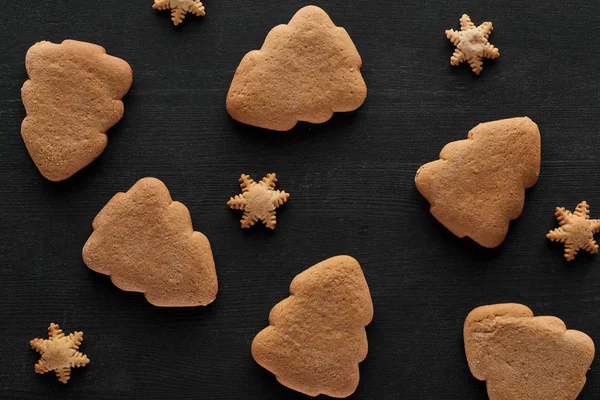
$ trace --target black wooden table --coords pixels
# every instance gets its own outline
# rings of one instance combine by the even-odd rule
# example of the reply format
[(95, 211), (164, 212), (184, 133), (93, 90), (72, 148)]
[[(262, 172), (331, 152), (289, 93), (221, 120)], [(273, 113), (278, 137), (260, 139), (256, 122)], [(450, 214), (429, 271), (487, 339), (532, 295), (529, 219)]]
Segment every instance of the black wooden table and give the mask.
[[(361, 380), (355, 399), (485, 399), (485, 384), (470, 376), (462, 344), (462, 325), (467, 313), (477, 305), (521, 301), (539, 315), (557, 315), (571, 328), (585, 331), (600, 345), (600, 257), (583, 254), (567, 265), (562, 256), (562, 247), (545, 240), (545, 232), (555, 227), (554, 206), (575, 207), (581, 199), (590, 202), (592, 217), (600, 218), (600, 66), (600, 5), (592, 0), (497, 1), (359, 0), (315, 1), (352, 37), (364, 61), (363, 74), (369, 90), (366, 104), (354, 113), (338, 115), (323, 125), (300, 124), (290, 133), (273, 133), (238, 124), (226, 114), (225, 97), (235, 69), (246, 51), (259, 48), (271, 27), (288, 21), (306, 2), (254, 0), (206, 1), (207, 18), (189, 17), (176, 29), (169, 20), (169, 13), (151, 10), (152, 0), (59, 1), (3, 0), (0, 15), (0, 315), (0, 398), (28, 399), (56, 397), (103, 399), (301, 399), (253, 361), (249, 351), (252, 339), (266, 324), (270, 308), (288, 295), (289, 283), (297, 273), (330, 256), (349, 253), (361, 262), (372, 293), (376, 316), (367, 330), (370, 354), (360, 368)], [(151, 306), (141, 294), (122, 292), (108, 278), (86, 269), (80, 252), (90, 233), (92, 220), (115, 192), (126, 191), (141, 177), (155, 176), (166, 183), (175, 199), (188, 205), (196, 228), (210, 239), (216, 262), (220, 288), (216, 301), (208, 307), (168, 310)], [(99, 159), (68, 181), (53, 184), (41, 177), (27, 153), (19, 132), (24, 113), (19, 90), (26, 77), (23, 57), (30, 46), (41, 39), (59, 42), (66, 38), (94, 42), (133, 65), (134, 83), (125, 100), (125, 118), (109, 132), (109, 146)], [(446, 142), (462, 139), (479, 122), (524, 115), (538, 123), (542, 136), (542, 167), (538, 185), (527, 191), (525, 208), (501, 247), (489, 251), (452, 235), (429, 214), (427, 203), (414, 188), (414, 173), (421, 164), (435, 159)], [(291, 193), (290, 201), (278, 211), (278, 227), (273, 233), (262, 227), (243, 232), (239, 227), (240, 214), (225, 207), (227, 199), (238, 192), (237, 177), (244, 172), (258, 179), (268, 172), (277, 172), (281, 188)], [(75, 370), (68, 385), (59, 384), (52, 374), (36, 375), (32, 368), (38, 357), (27, 341), (44, 335), (50, 322), (58, 322), (65, 331), (84, 330), (83, 351), (92, 359), (90, 366)], [(500, 60), (485, 62), (481, 77), (474, 76), (466, 65), (455, 69), (448, 64), (453, 50), (443, 30), (458, 27), (461, 14), (469, 13), (476, 24), (490, 19), (496, 29), (489, 40), (501, 50)], [(595, 361), (580, 399), (600, 398), (600, 368)]]

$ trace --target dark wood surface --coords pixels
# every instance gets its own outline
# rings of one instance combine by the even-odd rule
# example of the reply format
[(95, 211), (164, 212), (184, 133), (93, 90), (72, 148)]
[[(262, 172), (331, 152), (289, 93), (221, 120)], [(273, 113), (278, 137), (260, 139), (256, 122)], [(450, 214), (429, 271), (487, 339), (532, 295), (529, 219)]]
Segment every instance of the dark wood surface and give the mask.
[[(499, 1), (363, 0), (315, 1), (350, 33), (364, 61), (363, 74), (369, 90), (366, 104), (355, 112), (337, 116), (323, 125), (300, 124), (290, 133), (272, 133), (232, 122), (225, 109), (225, 97), (235, 69), (246, 51), (259, 48), (271, 27), (288, 21), (305, 2), (256, 0), (206, 1), (207, 18), (190, 17), (176, 29), (169, 20), (169, 13), (151, 10), (152, 0), (58, 1), (4, 0), (0, 14), (0, 313), (0, 398), (30, 399), (56, 397), (102, 399), (301, 399), (253, 361), (249, 351), (252, 338), (266, 325), (270, 308), (288, 295), (289, 283), (297, 273), (330, 256), (347, 253), (360, 260), (372, 292), (376, 317), (368, 327), (369, 355), (360, 367), (361, 381), (354, 399), (485, 399), (485, 385), (470, 375), (462, 346), (462, 324), (467, 313), (477, 305), (520, 301), (541, 315), (557, 315), (571, 328), (584, 331), (600, 344), (600, 257), (582, 254), (572, 263), (563, 262), (562, 247), (545, 240), (544, 233), (555, 227), (554, 206), (574, 207), (585, 198), (591, 205), (592, 217), (600, 218), (600, 131), (599, 39), (600, 5), (590, 0)], [(117, 191), (124, 191), (145, 175), (159, 178), (167, 184), (174, 199), (188, 205), (196, 228), (211, 239), (221, 289), (215, 302), (206, 308), (166, 309), (153, 307), (139, 294), (120, 291), (108, 279), (85, 268), (80, 251), (90, 233), (93, 218)], [(132, 64), (135, 82), (125, 100), (125, 118), (109, 132), (109, 146), (100, 158), (67, 182), (51, 183), (39, 175), (20, 138), (20, 124), (25, 115), (19, 90), (26, 77), (23, 57), (30, 46), (41, 39), (59, 42), (66, 37), (96, 43)], [(427, 202), (415, 191), (414, 173), (421, 164), (435, 159), (446, 142), (462, 139), (477, 123), (514, 116), (530, 116), (542, 132), (542, 170), (537, 186), (527, 191), (525, 208), (501, 247), (489, 251), (453, 236), (430, 215)], [(278, 211), (278, 227), (273, 233), (261, 227), (242, 232), (238, 214), (224, 204), (238, 189), (237, 179), (242, 172), (258, 178), (277, 171), (281, 188), (291, 193), (290, 201)], [(44, 335), (50, 322), (58, 323), (67, 331), (84, 330), (83, 350), (92, 360), (88, 367), (75, 370), (67, 386), (60, 384), (52, 374), (38, 375), (32, 371), (37, 358), (27, 341)], [(477, 24), (490, 19), (496, 27), (490, 41), (500, 49), (501, 59), (485, 62), (482, 77), (475, 77), (466, 66), (454, 68), (448, 64), (453, 50), (443, 30), (458, 27), (461, 13), (468, 12)], [(580, 399), (600, 398), (600, 368), (594, 363)]]

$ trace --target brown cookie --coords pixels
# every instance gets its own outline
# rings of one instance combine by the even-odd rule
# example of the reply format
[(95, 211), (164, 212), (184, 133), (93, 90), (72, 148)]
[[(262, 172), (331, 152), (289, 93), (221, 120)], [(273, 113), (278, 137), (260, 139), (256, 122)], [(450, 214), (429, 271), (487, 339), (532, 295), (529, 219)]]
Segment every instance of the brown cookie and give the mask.
[(31, 347), (39, 353), (41, 357), (34, 367), (36, 373), (43, 374), (47, 372), (54, 371), (59, 381), (66, 384), (70, 378), (71, 368), (86, 366), (90, 361), (86, 355), (79, 352), (79, 348), (83, 340), (83, 332), (75, 332), (66, 336), (57, 324), (51, 323), (48, 329), (48, 339), (44, 339), (36, 338), (30, 341)]
[(498, 304), (476, 308), (467, 316), (464, 327), (465, 351), (470, 370), (477, 379), (487, 382), (487, 389), (490, 400), (575, 400), (586, 382), (586, 374), (594, 357), (595, 350), (593, 340), (584, 333), (574, 330), (567, 330), (562, 320), (551, 316), (534, 317), (532, 312), (528, 307), (518, 304)]
[(459, 238), (467, 236), (485, 247), (496, 247), (503, 242), (507, 234), (510, 221), (519, 217), (524, 207), (525, 189), (534, 185), (537, 181), (541, 164), (540, 135), (537, 125), (527, 117), (500, 120), (479, 124), (468, 133), (468, 139), (449, 143), (441, 151), (439, 160), (421, 166), (417, 172), (415, 179), (417, 189), (431, 204), (430, 210), (434, 217)]
[(577, 205), (574, 213), (561, 207), (557, 207), (555, 215), (559, 223), (560, 227), (548, 232), (546, 236), (549, 240), (565, 243), (564, 256), (567, 261), (573, 260), (579, 250), (583, 249), (592, 254), (597, 254), (600, 248), (594, 238), (594, 234), (600, 232), (600, 220), (596, 219), (590, 219), (590, 210), (587, 201), (583, 201)]
[(359, 380), (358, 364), (367, 357), (368, 343), (364, 327), (371, 322), (373, 315), (373, 306), (368, 286), (360, 266), (356, 260), (348, 256), (337, 256), (318, 263), (295, 277), (290, 286), (290, 296), (276, 305), (269, 315), (270, 326), (261, 331), (252, 342), (252, 354), (257, 363), (274, 374), (280, 383), (294, 390), (312, 396), (323, 394), (340, 398), (349, 396), (356, 390)]
[(23, 122), (21, 131), (23, 139), (31, 157), (43, 176), (52, 181), (65, 180), (89, 164), (101, 154), (107, 145), (107, 136), (105, 132), (121, 119), (124, 109), (121, 99), (128, 91), (132, 82), (132, 70), (128, 63), (121, 59), (107, 55), (104, 49), (98, 45), (71, 40), (66, 40), (59, 44), (43, 41), (32, 46), (27, 53), (25, 63), (29, 78), (22, 87), (22, 98), (27, 114)]
[(320, 7), (308, 6), (299, 10), (287, 25), (279, 25), (270, 31), (261, 49), (249, 52), (243, 59), (237, 69), (227, 96), (227, 110), (233, 119), (246, 124), (278, 131), (286, 131), (292, 129), (298, 121), (321, 123), (328, 121), (335, 112), (346, 112), (355, 110), (363, 104), (367, 90), (360, 71), (362, 60), (346, 30), (336, 26)]
[(139, 181), (126, 193), (117, 193), (93, 220), (94, 231), (83, 248), (83, 258), (86, 265), (92, 270), (110, 276), (114, 284), (122, 290), (140, 292), (144, 293), (148, 301), (155, 306), (181, 307), (186, 306), (204, 306), (214, 301), (218, 288), (217, 278), (210, 243), (202, 233), (194, 231), (189, 211), (182, 203), (172, 201), (168, 189), (160, 180), (153, 178), (144, 178)]
[(248, 175), (242, 174), (239, 180), (242, 193), (230, 198), (227, 204), (230, 208), (245, 211), (241, 220), (241, 228), (250, 228), (260, 220), (270, 229), (275, 229), (276, 225), (276, 209), (288, 200), (290, 194), (280, 190), (274, 190), (278, 181), (274, 172), (266, 175), (262, 180), (257, 183)]

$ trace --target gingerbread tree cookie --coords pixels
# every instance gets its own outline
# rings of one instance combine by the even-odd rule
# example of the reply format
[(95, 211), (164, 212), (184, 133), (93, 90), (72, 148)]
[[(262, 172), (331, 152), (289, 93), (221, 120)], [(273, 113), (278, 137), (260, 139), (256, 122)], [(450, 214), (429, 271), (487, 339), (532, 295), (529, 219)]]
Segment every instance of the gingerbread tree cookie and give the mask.
[(441, 150), (440, 159), (421, 166), (416, 175), (415, 180), (417, 189), (431, 204), (430, 211), (442, 224), (460, 238), (467, 236), (485, 247), (496, 247), (503, 242), (507, 234), (510, 221), (519, 217), (524, 207), (525, 189), (534, 185), (537, 181), (540, 169), (541, 158), (540, 147), (540, 135), (537, 125), (527, 117), (522, 117), (483, 123), (472, 129), (468, 134), (468, 139), (449, 143)]
[(75, 332), (66, 337), (58, 324), (51, 323), (48, 329), (48, 339), (40, 339), (36, 338), (30, 341), (31, 347), (41, 354), (41, 358), (35, 365), (35, 372), (41, 374), (52, 371), (54, 371), (60, 382), (67, 383), (70, 378), (70, 369), (76, 367), (82, 367), (88, 364), (90, 361), (86, 355), (79, 352), (79, 347), (83, 339), (83, 332)]
[(373, 307), (368, 286), (360, 266), (356, 260), (348, 256), (337, 256), (317, 264), (295, 277), (290, 286), (290, 296), (276, 305), (271, 311), (269, 318), (270, 325), (257, 335), (252, 344), (252, 355), (258, 364), (275, 374), (279, 382), (292, 389), (311, 396), (322, 394), (338, 398), (350, 396), (356, 389), (359, 381), (359, 364), (367, 356), (368, 344), (364, 327), (369, 324), (373, 316)]
[(132, 83), (132, 70), (128, 63), (121, 59), (106, 54), (106, 50), (98, 45), (66, 39), (60, 45), (44, 41), (34, 44), (27, 53), (25, 63), (29, 79), (22, 87), (21, 94), (27, 115), (22, 124), (21, 133), (29, 154), (43, 176), (52, 181), (65, 180), (89, 164), (103, 152), (107, 144), (107, 131), (120, 120), (124, 112), (124, 106), (121, 99), (128, 91)]
[(461, 28), (460, 32), (452, 29), (444, 31), (447, 37), (456, 47), (453, 55), (451, 58), (451, 65), (455, 66), (464, 62), (468, 62), (473, 72), (478, 75), (482, 72), (483, 58), (487, 58), (494, 59), (500, 56), (498, 49), (488, 42), (489, 37), (493, 29), (492, 22), (485, 22), (478, 26), (475, 26), (467, 14), (463, 14), (460, 20)]
[(226, 103), (227, 109), (233, 119), (246, 124), (278, 131), (286, 131), (292, 129), (298, 121), (321, 123), (328, 121), (335, 112), (346, 112), (355, 110), (363, 104), (367, 90), (360, 71), (362, 60), (346, 30), (336, 26), (321, 8), (309, 5), (299, 10), (287, 25), (279, 25), (270, 31), (261, 49), (249, 52), (243, 59), (237, 69), (229, 90)]
[(243, 193), (229, 199), (227, 205), (231, 208), (245, 211), (240, 223), (242, 228), (250, 228), (260, 219), (269, 229), (275, 229), (276, 225), (276, 209), (288, 200), (290, 194), (279, 190), (274, 190), (277, 182), (276, 174), (272, 173), (266, 175), (261, 181), (257, 183), (248, 175), (242, 174), (239, 181)]
[(93, 224), (94, 231), (83, 248), (83, 258), (87, 266), (94, 271), (111, 276), (112, 282), (122, 290), (140, 292), (144, 293), (148, 301), (153, 305), (174, 307), (191, 306), (204, 306), (214, 301), (218, 289), (217, 278), (210, 243), (202, 233), (194, 231), (189, 211), (182, 203), (172, 201), (167, 187), (156, 178), (144, 178), (137, 182), (128, 192), (116, 194), (94, 219)]
[(490, 400), (506, 400), (510, 399), (531, 400), (555, 400), (576, 399), (586, 381), (586, 374), (594, 358), (595, 348), (592, 339), (587, 335), (579, 331), (567, 329), (562, 320), (551, 316), (534, 317), (532, 312), (528, 307), (518, 304), (497, 304), (475, 308), (467, 317), (464, 326), (464, 341), (467, 360), (472, 374), (478, 379), (487, 382), (487, 390)]
[(589, 218), (589, 206), (585, 200), (578, 205), (573, 213), (563, 208), (557, 207), (555, 215), (559, 223), (560, 227), (551, 231), (546, 235), (548, 239), (559, 242), (564, 243), (565, 247), (564, 254), (565, 259), (569, 261), (573, 259), (581, 248), (592, 254), (597, 254), (599, 247), (594, 238), (594, 234), (600, 232), (600, 220), (593, 220)]

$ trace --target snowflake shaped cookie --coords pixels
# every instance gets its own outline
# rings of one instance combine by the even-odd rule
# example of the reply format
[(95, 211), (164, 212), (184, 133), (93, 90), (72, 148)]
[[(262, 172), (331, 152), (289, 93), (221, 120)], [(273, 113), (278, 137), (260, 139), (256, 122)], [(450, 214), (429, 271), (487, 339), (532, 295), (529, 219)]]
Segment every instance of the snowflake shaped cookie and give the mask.
[(476, 27), (466, 13), (460, 18), (461, 31), (456, 31), (452, 29), (444, 31), (447, 37), (456, 47), (455, 51), (451, 58), (451, 65), (456, 66), (463, 62), (467, 61), (475, 74), (479, 75), (482, 70), (483, 58), (487, 58), (494, 59), (499, 57), (499, 50), (487, 41), (493, 29), (492, 22), (484, 22), (480, 25)]
[(57, 324), (51, 323), (48, 329), (48, 339), (40, 339), (36, 338), (30, 341), (32, 348), (42, 355), (35, 367), (35, 372), (42, 374), (51, 371), (55, 371), (59, 381), (66, 384), (70, 377), (70, 369), (74, 367), (80, 367), (84, 366), (90, 362), (87, 356), (78, 351), (80, 345), (83, 339), (83, 332), (75, 332), (66, 337)]
[(260, 219), (269, 229), (275, 229), (276, 223), (276, 209), (288, 200), (290, 194), (284, 191), (274, 190), (277, 181), (275, 173), (267, 174), (258, 184), (248, 175), (242, 174), (239, 181), (243, 192), (230, 199), (226, 204), (231, 208), (245, 211), (240, 223), (242, 228), (250, 228)]
[(558, 207), (556, 209), (555, 215), (559, 223), (560, 227), (551, 231), (546, 235), (549, 240), (560, 242), (565, 244), (565, 259), (568, 261), (572, 260), (581, 248), (593, 254), (598, 253), (599, 246), (594, 239), (593, 234), (600, 232), (600, 220), (591, 220), (589, 217), (589, 206), (586, 201), (579, 203), (574, 212)]
[(154, 0), (153, 8), (160, 10), (170, 9), (174, 25), (180, 24), (183, 20), (188, 12), (198, 16), (205, 16), (205, 8), (200, 0)]

